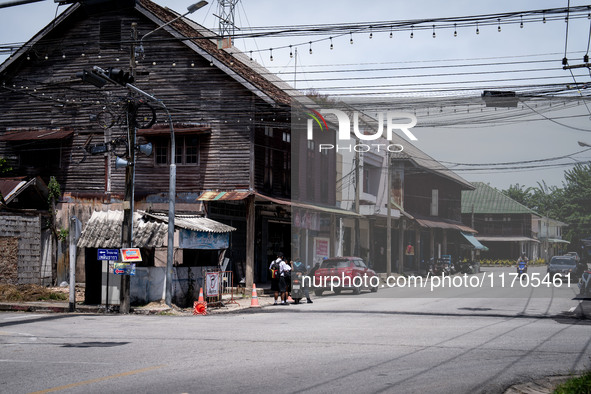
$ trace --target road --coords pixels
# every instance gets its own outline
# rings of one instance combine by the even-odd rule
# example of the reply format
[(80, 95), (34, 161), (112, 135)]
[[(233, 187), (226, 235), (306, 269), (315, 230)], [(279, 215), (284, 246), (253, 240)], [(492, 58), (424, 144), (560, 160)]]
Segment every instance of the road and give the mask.
[(285, 392), (327, 393), (332, 392), (357, 392), (500, 393), (511, 384), (550, 375), (578, 372), (591, 367), (591, 321), (562, 316), (580, 303), (571, 296), (558, 297), (574, 290), (554, 289), (555, 298), (474, 298), (482, 289), (457, 289), (452, 298), (410, 297), (415, 290), (407, 288), (384, 288), (375, 293), (351, 297), (329, 295), (317, 298), (313, 304), (268, 307), (244, 313), (202, 316), (177, 316), (28, 314), (0, 313), (0, 391), (10, 393), (53, 392), (80, 393), (130, 392), (163, 393), (232, 392), (238, 393)]

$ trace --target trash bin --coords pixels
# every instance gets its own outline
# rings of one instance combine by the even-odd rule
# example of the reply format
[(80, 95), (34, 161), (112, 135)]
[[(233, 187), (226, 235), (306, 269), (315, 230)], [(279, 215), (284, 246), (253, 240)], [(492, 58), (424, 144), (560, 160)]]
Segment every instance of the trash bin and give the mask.
[(475, 262), (472, 267), (473, 274), (476, 274), (480, 272), (480, 262)]

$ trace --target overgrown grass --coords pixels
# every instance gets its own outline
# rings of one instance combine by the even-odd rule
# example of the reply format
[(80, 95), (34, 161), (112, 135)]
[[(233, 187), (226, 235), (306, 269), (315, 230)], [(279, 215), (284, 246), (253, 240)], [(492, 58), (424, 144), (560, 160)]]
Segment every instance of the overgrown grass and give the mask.
[(565, 382), (561, 384), (554, 390), (554, 394), (591, 394), (591, 371), (590, 371), (581, 376), (572, 378)]

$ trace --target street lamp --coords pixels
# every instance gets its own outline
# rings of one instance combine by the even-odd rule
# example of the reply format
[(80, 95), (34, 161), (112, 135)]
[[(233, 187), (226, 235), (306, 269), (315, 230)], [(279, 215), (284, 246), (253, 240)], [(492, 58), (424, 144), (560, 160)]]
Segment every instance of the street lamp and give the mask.
[(161, 29), (170, 24), (194, 12), (208, 4), (208, 1), (203, 0), (189, 6), (186, 13), (175, 18), (166, 23), (147, 33), (141, 37), (140, 42), (139, 48), (139, 52), (142, 56), (144, 54), (143, 41), (146, 37)]
[(578, 141), (578, 145), (582, 147), (586, 147), (591, 148), (591, 144), (586, 143), (581, 141)]

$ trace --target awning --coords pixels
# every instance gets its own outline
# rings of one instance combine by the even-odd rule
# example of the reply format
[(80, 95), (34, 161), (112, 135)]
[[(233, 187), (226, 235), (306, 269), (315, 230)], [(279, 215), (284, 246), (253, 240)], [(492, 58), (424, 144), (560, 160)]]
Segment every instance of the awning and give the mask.
[[(175, 219), (174, 221), (175, 227), (193, 231), (212, 233), (228, 233), (236, 230), (236, 228), (216, 221), (211, 219), (194, 215), (175, 215)], [(159, 213), (144, 213), (144, 217), (152, 218), (168, 224), (168, 215)]]
[[(123, 211), (93, 212), (78, 242), (77, 247), (100, 248), (122, 248), (121, 239), (123, 216)], [(168, 230), (168, 216), (164, 214), (156, 214), (139, 211), (134, 213), (133, 222), (133, 246), (138, 247), (161, 247), (166, 245)], [(230, 232), (237, 229), (210, 219), (193, 215), (175, 215), (175, 228), (192, 232), (221, 234)]]
[(12, 178), (0, 178), (0, 200), (3, 199), (6, 204), (10, 204), (14, 200), (20, 195), (28, 189), (32, 187), (34, 192), (40, 199), (46, 203), (48, 192), (47, 187), (41, 178), (37, 177), (27, 180), (26, 177), (14, 177)]
[(481, 250), (483, 251), (487, 251), (490, 249), (480, 243), (472, 234), (467, 234), (463, 232), (461, 232), (461, 233), (468, 242), (473, 245), (475, 249)]
[(549, 238), (545, 240), (549, 242), (550, 243), (559, 243), (570, 244), (570, 242), (562, 239), (557, 239)]
[(535, 239), (523, 236), (476, 236), (477, 241), (492, 242), (534, 242), (539, 243), (540, 241)]
[(197, 201), (237, 201), (242, 200), (254, 193), (250, 191), (206, 191), (201, 194), (197, 199)]
[(364, 216), (354, 212), (345, 210), (334, 207), (321, 206), (307, 203), (302, 203), (289, 200), (282, 199), (271, 197), (255, 192), (254, 194), (261, 199), (276, 203), (276, 204), (289, 206), (304, 209), (327, 213), (346, 216), (353, 216), (360, 217)]
[(73, 135), (73, 130), (66, 130), (61, 128), (59, 129), (54, 129), (32, 130), (29, 129), (25, 130), (13, 130), (7, 131), (0, 136), (0, 141), (16, 141), (55, 140), (64, 139), (69, 137)]
[(460, 222), (453, 221), (453, 220), (431, 217), (427, 218), (419, 217), (415, 216), (415, 220), (420, 226), (428, 228), (435, 228), (457, 230), (469, 233), (475, 233), (476, 231), (468, 226), (465, 225)]

